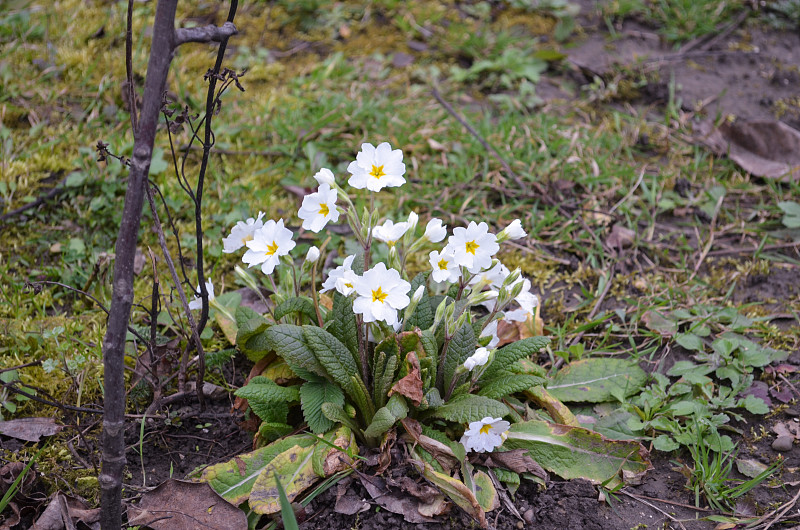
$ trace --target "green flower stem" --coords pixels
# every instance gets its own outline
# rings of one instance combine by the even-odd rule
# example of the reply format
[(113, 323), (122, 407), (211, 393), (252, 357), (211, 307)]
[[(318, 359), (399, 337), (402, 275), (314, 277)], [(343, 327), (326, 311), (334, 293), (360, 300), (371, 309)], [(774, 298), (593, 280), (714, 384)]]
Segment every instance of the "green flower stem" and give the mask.
[(317, 317), (319, 326), (322, 327), (324, 323), (319, 306), (319, 302), (318, 293), (316, 289), (316, 280), (317, 264), (319, 260), (312, 265), (311, 276), (311, 296)]

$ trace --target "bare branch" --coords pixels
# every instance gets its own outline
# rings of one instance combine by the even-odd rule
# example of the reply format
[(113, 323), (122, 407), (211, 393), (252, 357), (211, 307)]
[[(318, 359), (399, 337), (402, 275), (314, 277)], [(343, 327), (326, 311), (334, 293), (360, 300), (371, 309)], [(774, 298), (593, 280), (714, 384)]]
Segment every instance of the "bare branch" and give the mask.
[(175, 46), (190, 42), (220, 42), (237, 33), (235, 25), (231, 22), (226, 22), (221, 26), (210, 25), (202, 27), (188, 28), (177, 28), (175, 31)]

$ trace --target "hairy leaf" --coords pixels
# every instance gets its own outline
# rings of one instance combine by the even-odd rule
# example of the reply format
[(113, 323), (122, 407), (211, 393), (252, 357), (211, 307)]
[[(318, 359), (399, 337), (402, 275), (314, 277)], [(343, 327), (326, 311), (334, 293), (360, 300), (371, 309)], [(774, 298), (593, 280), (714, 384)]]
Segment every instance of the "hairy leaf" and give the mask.
[(495, 354), (494, 359), (481, 377), (482, 380), (488, 380), (502, 374), (507, 375), (509, 367), (518, 360), (530, 357), (549, 344), (550, 340), (548, 337), (537, 336), (528, 338), (514, 342), (498, 350)]
[(364, 435), (368, 437), (378, 437), (387, 431), (398, 421), (406, 417), (408, 409), (404, 399), (398, 395), (393, 395), (384, 407), (378, 409), (373, 417), (372, 422), (364, 432)]
[(391, 341), (392, 346), (385, 349), (379, 355), (385, 355), (385, 361), (381, 363), (383, 367), (381, 372), (376, 369), (374, 377), (374, 393), (376, 406), (385, 404), (387, 399), (388, 393), (391, 388), (399, 362), (399, 353), (395, 341)]
[(508, 449), (525, 448), (531, 457), (546, 469), (566, 479), (583, 478), (598, 484), (609, 480), (608, 487), (613, 487), (625, 481), (634, 481), (644, 475), (651, 467), (648, 457), (649, 453), (641, 444), (635, 441), (608, 440), (600, 434), (581, 427), (574, 427), (535, 420), (512, 424), (503, 446)]
[(467, 358), (474, 354), (477, 346), (477, 339), (473, 329), (469, 322), (465, 322), (461, 327), (456, 330), (450, 342), (444, 361), (444, 371), (443, 378), (445, 394), (447, 396), (447, 389), (451, 387), (453, 378), (456, 377), (456, 371), (459, 366), (463, 365)]
[(289, 408), (287, 402), (270, 402), (254, 400), (248, 400), (248, 404), (253, 413), (257, 415), (264, 423), (286, 423), (288, 416)]
[(299, 400), (298, 386), (285, 387), (277, 385), (273, 380), (263, 376), (256, 376), (245, 386), (239, 389), (235, 393), (236, 396), (248, 399), (248, 401), (273, 402), (292, 402)]
[(574, 402), (602, 402), (614, 399), (622, 399), (639, 391), (646, 381), (648, 375), (637, 365), (628, 360), (611, 358), (591, 358), (578, 361), (573, 361), (559, 371), (548, 386), (548, 392), (561, 401)]
[(534, 386), (540, 385), (544, 383), (544, 379), (535, 376), (527, 375), (502, 375), (482, 383), (478, 395), (485, 396), (494, 399), (501, 399), (508, 395), (527, 390)]
[(341, 423), (355, 432), (360, 430), (352, 418), (348, 415), (340, 405), (330, 402), (326, 402), (322, 404), (321, 409), (324, 416), (335, 423)]
[(288, 424), (282, 423), (274, 423), (264, 421), (259, 427), (259, 436), (262, 442), (270, 443), (292, 432), (294, 428)]
[(358, 367), (346, 346), (330, 333), (316, 326), (303, 326), (302, 330), (305, 341), (313, 352), (316, 358), (333, 380), (349, 394), (356, 391), (350, 380), (351, 376), (360, 376)]
[(263, 334), (266, 338), (271, 348), (286, 361), (294, 373), (305, 379), (311, 379), (305, 375), (311, 373), (324, 377), (328, 377), (327, 373), (316, 357), (314, 352), (305, 341), (302, 327), (288, 324), (279, 324), (269, 327)]
[(336, 385), (324, 379), (316, 381), (308, 381), (301, 386), (299, 391), (302, 409), (305, 420), (313, 432), (318, 434), (329, 430), (333, 427), (334, 423), (322, 414), (322, 403), (329, 402), (334, 403), (342, 407), (344, 404), (344, 395), (341, 389)]
[(253, 319), (260, 319), (265, 323), (267, 323), (266, 319), (254, 310), (249, 307), (240, 305), (236, 309), (234, 315), (236, 322), (238, 328), (242, 328), (245, 324), (247, 322)]
[(335, 291), (333, 294), (333, 302), (332, 309), (327, 316), (330, 323), (329, 331), (340, 341), (345, 345), (354, 357), (357, 363), (358, 347), (356, 318), (352, 308), (353, 302), (351, 298), (346, 297)]
[(278, 321), (285, 316), (293, 313), (297, 313), (307, 316), (311, 322), (316, 322), (317, 316), (313, 303), (308, 297), (292, 297), (279, 304), (274, 310), (273, 314), (276, 321)]
[(435, 415), (443, 418), (449, 421), (460, 423), (467, 423), (480, 420), (485, 417), (500, 418), (508, 414), (508, 407), (501, 402), (482, 396), (470, 394), (464, 394), (452, 399), (445, 404), (435, 409)]
[[(257, 315), (256, 317), (246, 320), (239, 324), (236, 339), (236, 343), (239, 348), (251, 361), (256, 362), (268, 354), (272, 348), (265, 338), (264, 332), (269, 326), (268, 322), (262, 317)], [(241, 315), (237, 309), (237, 317)], [(238, 309), (242, 309), (241, 305)]]
[[(424, 293), (417, 306), (410, 316), (404, 323), (404, 329), (408, 331), (413, 330), (416, 328), (427, 329), (433, 325), (435, 308), (431, 308), (431, 297)], [(409, 293), (413, 294), (420, 285), (425, 285), (427, 278), (427, 272), (418, 274), (412, 281)]]

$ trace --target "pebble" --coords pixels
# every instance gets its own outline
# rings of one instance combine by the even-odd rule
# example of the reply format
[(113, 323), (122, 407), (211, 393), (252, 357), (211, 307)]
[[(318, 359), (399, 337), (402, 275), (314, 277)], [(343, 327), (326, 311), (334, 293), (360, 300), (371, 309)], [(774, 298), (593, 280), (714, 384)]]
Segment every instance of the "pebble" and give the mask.
[(792, 450), (793, 440), (792, 436), (781, 435), (783, 436), (778, 436), (772, 444), (772, 448), (776, 451), (781, 452), (786, 452)]
[(796, 417), (800, 416), (800, 411), (797, 410), (799, 409), (793, 408), (787, 408), (784, 412), (787, 416), (792, 417)]
[(534, 512), (532, 508), (530, 508), (524, 512), (523, 517), (526, 523), (531, 524), (535, 523), (534, 522)]
[(524, 525), (522, 521), (518, 521), (516, 524), (516, 526), (519, 530), (523, 530), (524, 529)]

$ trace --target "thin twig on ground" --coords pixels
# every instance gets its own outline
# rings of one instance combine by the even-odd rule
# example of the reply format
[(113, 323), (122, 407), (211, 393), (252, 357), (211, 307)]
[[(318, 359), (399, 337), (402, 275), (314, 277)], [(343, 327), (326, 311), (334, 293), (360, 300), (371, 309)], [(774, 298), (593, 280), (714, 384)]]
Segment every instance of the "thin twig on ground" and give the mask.
[(28, 210), (35, 208), (59, 194), (65, 190), (65, 184), (69, 175), (67, 175), (53, 188), (43, 195), (31, 202), (4, 214), (0, 215), (0, 222), (6, 221), (6, 220), (16, 216)]

